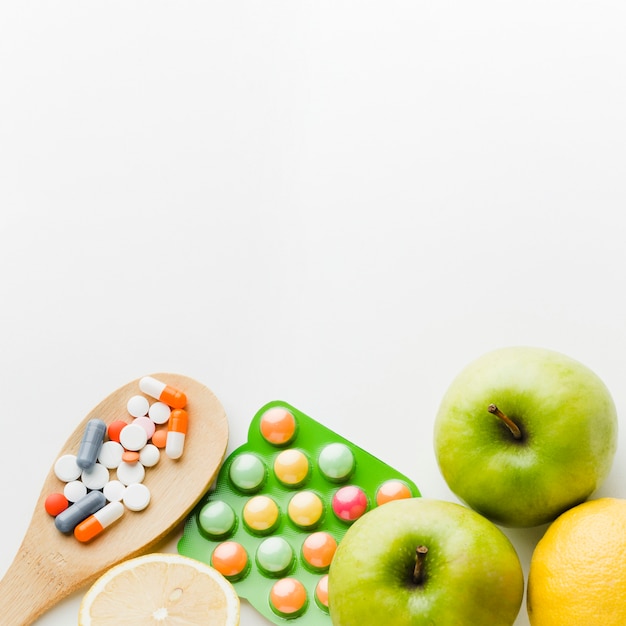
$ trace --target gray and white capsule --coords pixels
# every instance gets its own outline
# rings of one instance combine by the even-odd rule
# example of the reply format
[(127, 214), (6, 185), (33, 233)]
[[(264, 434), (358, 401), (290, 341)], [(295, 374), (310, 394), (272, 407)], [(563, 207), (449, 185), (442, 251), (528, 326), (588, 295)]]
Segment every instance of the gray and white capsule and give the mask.
[(106, 498), (101, 491), (91, 491), (56, 516), (54, 522), (56, 527), (60, 532), (67, 533), (72, 532), (77, 525), (106, 505)]
[(95, 418), (88, 421), (80, 445), (76, 458), (76, 464), (82, 469), (88, 469), (94, 465), (102, 447), (107, 430), (107, 425), (102, 419)]

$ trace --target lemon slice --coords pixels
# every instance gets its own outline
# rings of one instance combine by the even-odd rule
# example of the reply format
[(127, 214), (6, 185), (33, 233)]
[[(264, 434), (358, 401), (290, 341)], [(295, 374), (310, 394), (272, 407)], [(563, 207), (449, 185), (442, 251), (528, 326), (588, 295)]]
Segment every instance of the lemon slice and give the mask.
[(79, 611), (78, 626), (209, 626), (238, 626), (240, 617), (240, 600), (232, 584), (213, 568), (197, 560), (174, 553), (152, 553), (124, 561), (112, 567), (97, 579), (83, 597)]

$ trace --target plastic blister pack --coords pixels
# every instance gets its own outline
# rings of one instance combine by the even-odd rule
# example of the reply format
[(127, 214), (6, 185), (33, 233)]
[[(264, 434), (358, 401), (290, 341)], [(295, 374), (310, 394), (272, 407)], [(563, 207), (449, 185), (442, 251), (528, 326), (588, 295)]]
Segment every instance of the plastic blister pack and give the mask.
[(180, 553), (210, 564), (232, 582), (241, 598), (248, 600), (266, 618), (278, 624), (292, 622), (300, 625), (331, 624), (328, 609), (328, 570), (337, 546), (350, 525), (368, 511), (391, 500), (419, 496), (420, 492), (411, 480), (393, 468), (285, 402), (275, 400), (261, 408), (250, 422), (247, 442), (230, 454), (223, 464), (213, 489), (204, 496), (187, 519), (178, 547)]

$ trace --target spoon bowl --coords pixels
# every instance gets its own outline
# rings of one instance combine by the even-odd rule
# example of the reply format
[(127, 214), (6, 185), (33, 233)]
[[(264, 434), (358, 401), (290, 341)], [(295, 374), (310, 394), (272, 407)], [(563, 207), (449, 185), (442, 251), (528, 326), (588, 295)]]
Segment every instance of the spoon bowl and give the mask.
[[(94, 582), (102, 573), (119, 562), (148, 552), (183, 521), (214, 481), (225, 456), (228, 439), (228, 424), (225, 412), (217, 397), (204, 385), (186, 376), (170, 373), (159, 373), (150, 375), (187, 395), (188, 426), (182, 457), (170, 460), (164, 453), (156, 466), (147, 468), (144, 483), (151, 492), (150, 504), (141, 512), (126, 510), (120, 519), (89, 543), (80, 543), (72, 533), (64, 534), (55, 528), (54, 519), (44, 509), (45, 498), (51, 493), (63, 491), (64, 484), (55, 474), (53, 464), (44, 482), (27, 530), (17, 554), (0, 582), (0, 612), (2, 623), (14, 626), (27, 626), (58, 602), (75, 591)], [(98, 417), (108, 425), (115, 420), (133, 421), (126, 409), (128, 398), (141, 394), (138, 379), (116, 390), (90, 411), (63, 445), (57, 456), (77, 453), (87, 421)], [(146, 396), (151, 403), (157, 401)]]

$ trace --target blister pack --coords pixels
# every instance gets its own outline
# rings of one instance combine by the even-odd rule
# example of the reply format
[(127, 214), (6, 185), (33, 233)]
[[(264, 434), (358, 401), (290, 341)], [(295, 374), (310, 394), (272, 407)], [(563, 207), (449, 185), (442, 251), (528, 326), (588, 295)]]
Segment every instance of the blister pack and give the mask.
[(274, 400), (258, 411), (250, 423), (247, 442), (232, 452), (224, 462), (213, 489), (204, 496), (187, 519), (178, 547), (179, 553), (210, 564), (232, 582), (240, 597), (248, 601), (269, 620), (277, 624), (293, 623), (302, 626), (330, 624), (328, 605), (328, 571), (337, 546), (350, 525), (371, 509), (391, 500), (421, 496), (417, 486), (406, 476), (287, 403)]

